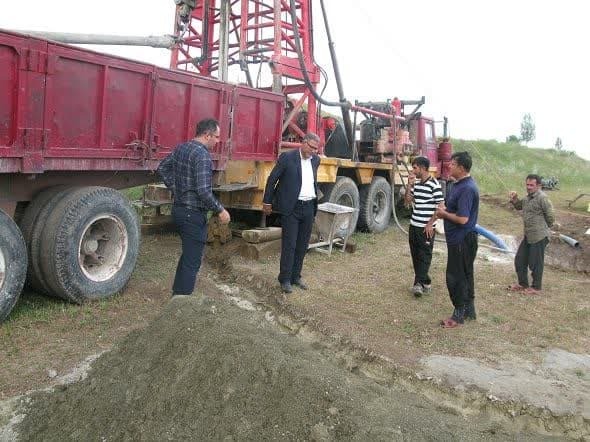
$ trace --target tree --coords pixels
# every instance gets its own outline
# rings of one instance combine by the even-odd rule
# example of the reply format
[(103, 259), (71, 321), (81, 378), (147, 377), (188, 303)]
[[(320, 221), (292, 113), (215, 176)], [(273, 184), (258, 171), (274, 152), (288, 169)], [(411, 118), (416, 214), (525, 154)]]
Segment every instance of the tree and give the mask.
[(520, 141), (518, 137), (515, 135), (511, 135), (507, 137), (506, 140), (507, 143), (518, 143)]
[(557, 137), (555, 141), (555, 142), (554, 146), (556, 150), (561, 151), (562, 151), (563, 147), (563, 145), (562, 141), (560, 137)]
[(531, 115), (527, 112), (523, 117), (521, 124), (521, 139), (525, 144), (535, 139), (535, 125)]

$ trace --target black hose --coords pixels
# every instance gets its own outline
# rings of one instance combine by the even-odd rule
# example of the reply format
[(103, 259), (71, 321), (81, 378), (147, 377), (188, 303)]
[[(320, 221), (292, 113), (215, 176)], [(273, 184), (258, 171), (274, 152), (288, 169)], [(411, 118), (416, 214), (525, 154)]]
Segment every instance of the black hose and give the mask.
[[(328, 40), (328, 44), (331, 58), (340, 102), (345, 103), (346, 99), (344, 95), (343, 87), (333, 42), (331, 37), (331, 33), (323, 0), (320, 0), (325, 29)], [(349, 146), (349, 150), (354, 144), (354, 137), (353, 128), (350, 116), (349, 108), (342, 107), (341, 109), (344, 127)]]
[(296, 8), (294, 0), (290, 0), (290, 12), (294, 34), (295, 45), (301, 70), (304, 78), (304, 82), (306, 86), (317, 101), (326, 106), (332, 106), (346, 108), (350, 109), (353, 106), (348, 102), (339, 102), (327, 101), (317, 94), (309, 78), (303, 58), (301, 47), (301, 43), (299, 35), (299, 30), (297, 22)]

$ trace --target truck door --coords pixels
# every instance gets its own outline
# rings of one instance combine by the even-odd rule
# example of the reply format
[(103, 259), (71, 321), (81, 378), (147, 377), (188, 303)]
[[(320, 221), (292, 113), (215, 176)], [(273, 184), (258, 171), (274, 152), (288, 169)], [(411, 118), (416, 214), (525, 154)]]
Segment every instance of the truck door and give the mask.
[(410, 121), (410, 137), (413, 145), (414, 154), (417, 155), (426, 156), (430, 161), (432, 167), (437, 167), (437, 145), (434, 126), (434, 120), (420, 116)]
[(432, 167), (438, 167), (437, 148), (437, 142), (435, 133), (434, 120), (427, 118), (421, 118), (421, 120), (423, 127), (424, 138), (422, 144), (423, 144), (423, 148), (422, 152), (430, 161)]

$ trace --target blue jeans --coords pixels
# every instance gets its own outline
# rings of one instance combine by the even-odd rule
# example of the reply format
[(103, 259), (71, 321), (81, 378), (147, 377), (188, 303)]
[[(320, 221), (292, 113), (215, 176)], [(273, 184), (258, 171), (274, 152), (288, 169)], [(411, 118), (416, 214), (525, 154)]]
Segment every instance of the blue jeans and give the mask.
[(172, 290), (173, 294), (188, 295), (192, 294), (195, 284), (197, 274), (200, 268), (207, 237), (207, 214), (205, 211), (195, 210), (178, 206), (173, 206), (172, 211), (173, 220), (181, 237), (182, 245), (182, 253), (178, 263), (176, 273)]

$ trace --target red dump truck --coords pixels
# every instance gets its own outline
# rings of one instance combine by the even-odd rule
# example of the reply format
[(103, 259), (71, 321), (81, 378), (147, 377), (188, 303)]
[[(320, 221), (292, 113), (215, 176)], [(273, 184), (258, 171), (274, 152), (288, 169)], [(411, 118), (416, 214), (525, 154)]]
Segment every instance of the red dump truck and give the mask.
[(229, 161), (244, 159), (269, 162), (276, 159), (280, 141), (284, 97), (279, 94), (225, 83), (191, 73), (171, 70), (0, 30), (0, 320), (7, 316), (20, 294), (26, 275), (32, 289), (78, 303), (111, 295), (122, 289), (133, 271), (139, 250), (140, 231), (135, 210), (117, 190), (159, 180), (153, 171), (178, 142), (192, 138), (196, 122), (205, 117), (216, 117), (221, 123), (222, 140), (212, 154), (215, 170), (223, 170)]

